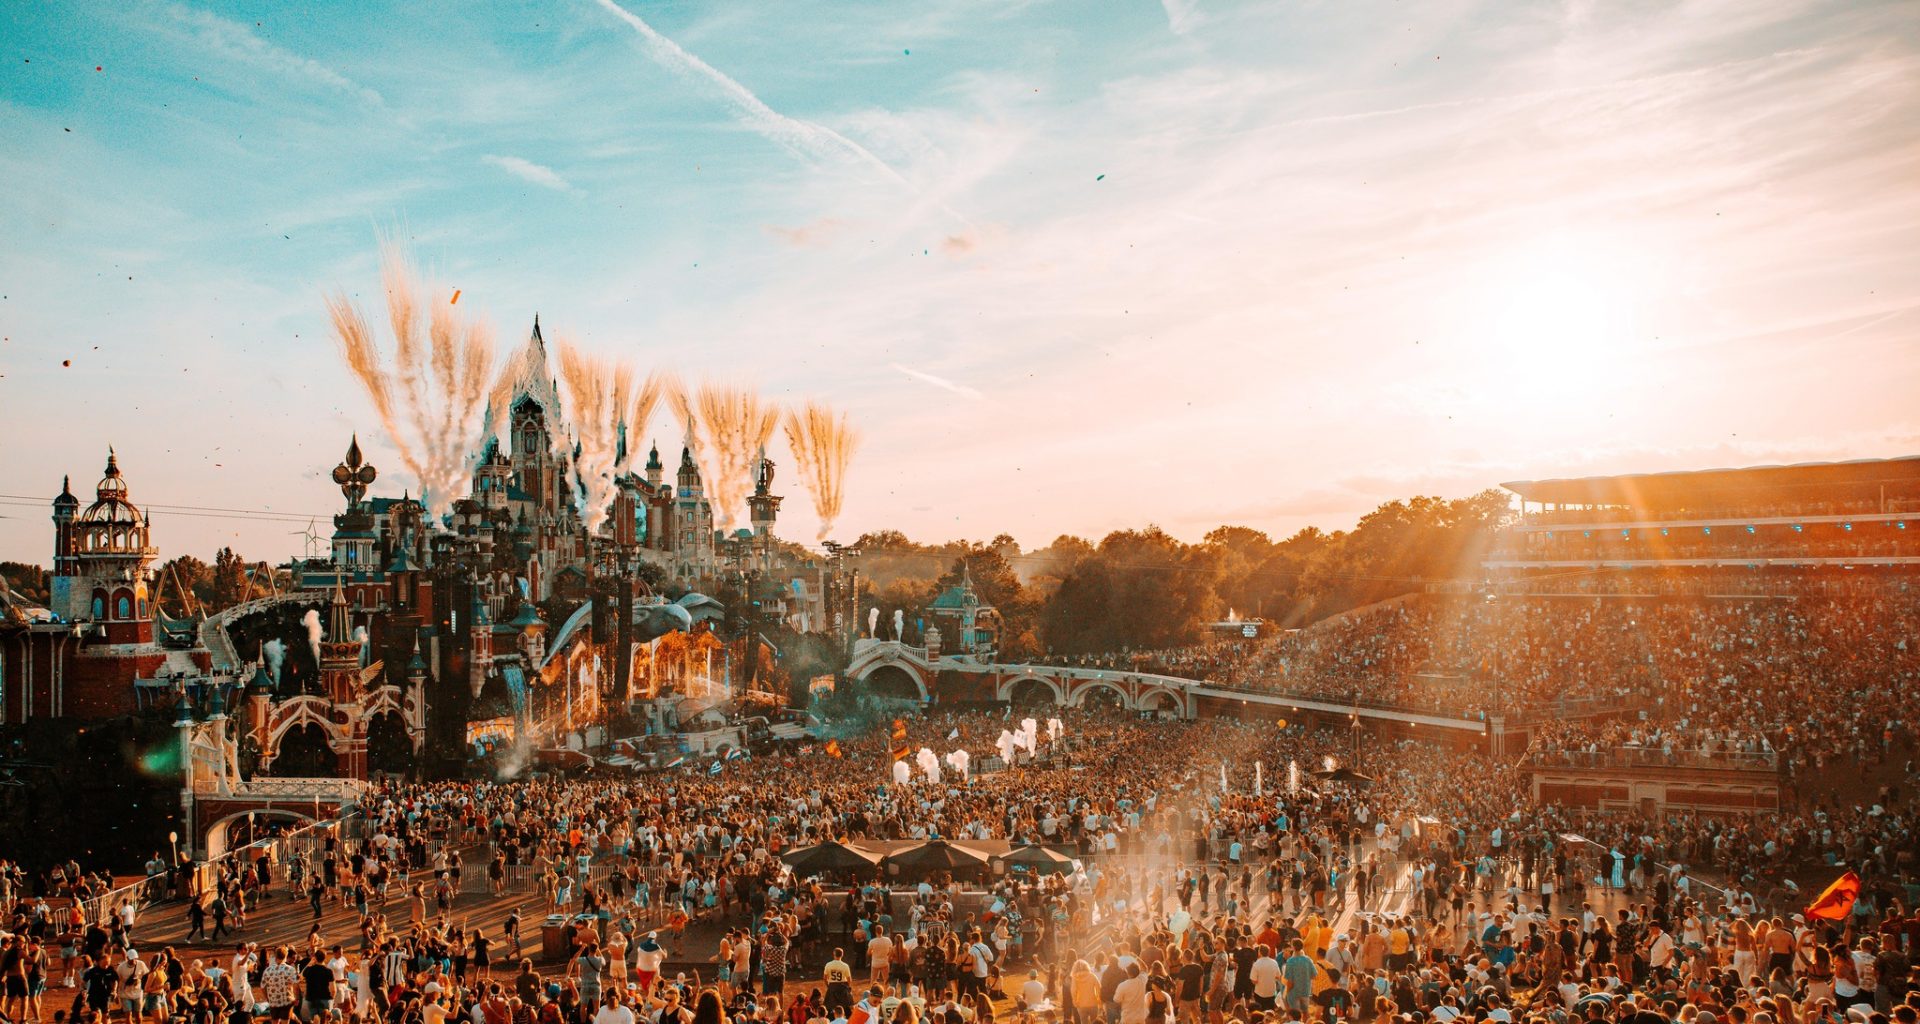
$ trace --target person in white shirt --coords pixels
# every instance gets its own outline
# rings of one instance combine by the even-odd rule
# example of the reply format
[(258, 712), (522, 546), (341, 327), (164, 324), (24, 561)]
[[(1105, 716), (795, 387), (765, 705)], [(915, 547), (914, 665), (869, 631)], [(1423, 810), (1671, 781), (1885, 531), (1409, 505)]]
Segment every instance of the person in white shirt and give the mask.
[(620, 994), (615, 990), (609, 990), (603, 1002), (592, 1018), (594, 1024), (637, 1024), (633, 1011), (622, 1003)]
[(1262, 1009), (1273, 1009), (1281, 975), (1280, 965), (1273, 955), (1272, 949), (1264, 944), (1258, 947), (1258, 956), (1249, 968), (1249, 981), (1252, 985), (1257, 1002)]
[(1037, 970), (1030, 970), (1027, 980), (1022, 987), (1020, 997), (1026, 1004), (1029, 1009), (1036, 1007), (1046, 1000), (1047, 994), (1047, 988), (1045, 982), (1041, 980)]
[(873, 927), (873, 937), (868, 943), (871, 982), (877, 985), (887, 984), (889, 977), (889, 964), (893, 948), (893, 940), (888, 937), (884, 926), (876, 924)]
[(1137, 962), (1127, 968), (1128, 977), (1117, 986), (1114, 992), (1114, 1000), (1120, 1011), (1119, 1024), (1145, 1024), (1148, 1011), (1148, 981)]

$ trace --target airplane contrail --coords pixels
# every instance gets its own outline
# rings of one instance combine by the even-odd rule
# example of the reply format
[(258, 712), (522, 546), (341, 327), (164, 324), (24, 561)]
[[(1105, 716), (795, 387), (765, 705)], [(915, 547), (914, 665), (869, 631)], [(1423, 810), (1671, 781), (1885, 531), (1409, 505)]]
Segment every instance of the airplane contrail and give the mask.
[(630, 25), (643, 39), (648, 53), (659, 62), (678, 72), (703, 79), (717, 88), (734, 107), (744, 123), (759, 134), (799, 155), (817, 157), (836, 152), (852, 157), (893, 181), (912, 189), (912, 183), (865, 147), (823, 125), (785, 115), (771, 108), (740, 83), (694, 55), (612, 0), (595, 0), (598, 4)]

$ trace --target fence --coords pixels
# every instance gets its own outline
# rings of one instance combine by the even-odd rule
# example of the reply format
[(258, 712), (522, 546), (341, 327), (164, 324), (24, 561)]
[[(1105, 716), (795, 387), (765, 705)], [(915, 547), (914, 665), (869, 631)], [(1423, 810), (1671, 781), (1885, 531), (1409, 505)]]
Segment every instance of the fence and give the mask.
[(80, 902), (81, 919), (90, 923), (104, 923), (119, 906), (130, 900), (137, 914), (152, 905), (180, 896), (201, 894), (212, 889), (225, 866), (251, 864), (265, 854), (273, 864), (282, 864), (292, 857), (322, 849), (329, 834), (339, 839), (360, 822), (357, 815), (317, 822), (288, 833), (260, 839), (184, 870), (184, 892), (177, 887), (180, 877), (170, 873), (154, 874)]

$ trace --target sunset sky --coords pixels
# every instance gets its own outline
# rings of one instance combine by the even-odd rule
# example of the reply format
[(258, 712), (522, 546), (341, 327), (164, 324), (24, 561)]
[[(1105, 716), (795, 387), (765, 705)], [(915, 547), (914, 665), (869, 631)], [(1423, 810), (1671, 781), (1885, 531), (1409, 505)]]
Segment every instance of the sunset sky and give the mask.
[[(1228, 521), (1284, 535), (1308, 524), (1341, 529), (1382, 500), (1425, 492), (1457, 497), (1514, 478), (1920, 454), (1920, 5), (1904, 2), (1476, 3), (957, 0), (718, 3), (564, 0), (533, 4), (115, 2), (0, 4), (0, 493), (50, 499), (66, 472), (86, 498), (112, 443), (140, 501), (330, 515), (341, 500), (326, 476), (357, 429), (390, 494), (409, 486), (327, 334), (321, 293), (337, 287), (374, 299), (377, 236), (388, 231), (514, 345), (532, 321), (606, 355), (847, 407), (867, 435), (850, 480), (840, 537), (887, 526), (928, 541), (1009, 532), (1027, 545), (1154, 522), (1189, 540)], [(162, 553), (208, 556), (222, 543), (274, 561), (298, 552), (297, 524), (155, 514)], [(0, 503), (0, 559), (50, 560), (47, 508)], [(787, 472), (783, 535), (813, 537), (805, 495)], [(662, 414), (648, 432), (666, 447), (678, 434)]]

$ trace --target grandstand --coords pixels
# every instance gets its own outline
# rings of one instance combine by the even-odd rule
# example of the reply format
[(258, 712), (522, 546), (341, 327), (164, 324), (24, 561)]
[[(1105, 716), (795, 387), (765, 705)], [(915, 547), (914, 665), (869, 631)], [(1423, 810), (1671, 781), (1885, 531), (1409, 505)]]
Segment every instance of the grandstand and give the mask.
[(1493, 574), (1543, 570), (1708, 567), (1920, 566), (1920, 456), (1902, 458), (1513, 482), (1501, 484), (1520, 499), (1521, 517), (1483, 563)]

